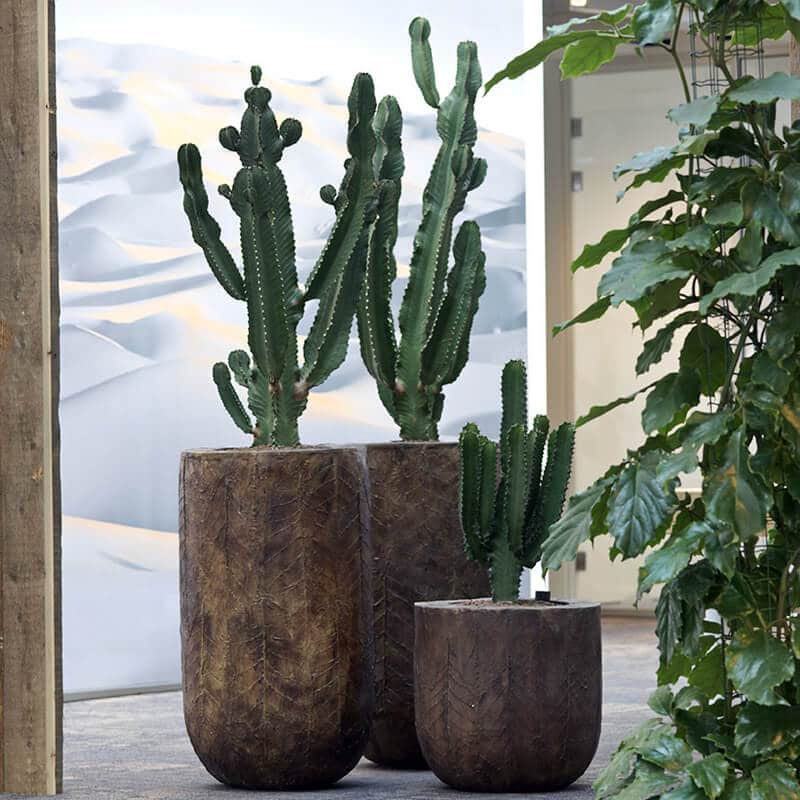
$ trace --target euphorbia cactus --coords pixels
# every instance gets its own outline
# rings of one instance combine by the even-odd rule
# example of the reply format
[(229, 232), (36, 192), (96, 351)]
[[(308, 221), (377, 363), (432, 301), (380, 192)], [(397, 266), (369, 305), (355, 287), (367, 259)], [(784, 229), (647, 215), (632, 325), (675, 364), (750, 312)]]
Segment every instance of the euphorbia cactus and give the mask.
[[(575, 430), (572, 424), (564, 423), (548, 435), (549, 421), (543, 414), (535, 417), (532, 430), (527, 431), (527, 399), (525, 366), (521, 360), (511, 360), (505, 366), (502, 377), (502, 417), (500, 439), (500, 480), (497, 474), (497, 444), (481, 434), (477, 426), (471, 423), (465, 425), (460, 437), (461, 472), (460, 477), (461, 520), (468, 557), (489, 567), (493, 600), (498, 601), (518, 601), (519, 583), (523, 567), (532, 567), (539, 561), (542, 546), (550, 526), (560, 517), (570, 476)], [(545, 444), (547, 444), (547, 461), (544, 465)]]
[(408, 440), (436, 440), (443, 404), (442, 387), (456, 379), (466, 363), (471, 326), (485, 283), (485, 261), (478, 225), (472, 221), (463, 222), (452, 245), (454, 265), (448, 273), (454, 217), (463, 209), (468, 192), (482, 184), (486, 174), (486, 160), (472, 156), (478, 132), (473, 113), (475, 97), (482, 81), (476, 46), (472, 41), (458, 44), (455, 85), (449, 95), (440, 101), (429, 42), (430, 26), (427, 20), (416, 17), (410, 25), (413, 74), (426, 102), (437, 110), (437, 132), (442, 141), (423, 195), (421, 222), (414, 238), (408, 281), (399, 315), (400, 339), (398, 343), (390, 304), (392, 283), (397, 273), (393, 251), (398, 231), (397, 219), (403, 163), (401, 145), (402, 115), (394, 97), (384, 97), (379, 105), (374, 127), (378, 142), (374, 162), (376, 178), (382, 182), (377, 199), (377, 215), (370, 228), (364, 288), (358, 310), (358, 324), (363, 360), (370, 374), (376, 379), (381, 400), (399, 426), (401, 438)]
[[(363, 278), (368, 229), (375, 212), (375, 200), (379, 187), (372, 176), (376, 139), (372, 125), (376, 104), (372, 79), (365, 73), (356, 75), (348, 101), (349, 119), (346, 145), (350, 154), (338, 194), (332, 186), (322, 187), (321, 198), (335, 207), (336, 220), (304, 291), (298, 283), (293, 226), (284, 177), (278, 165), (285, 149), (300, 140), (301, 122), (287, 117), (279, 126), (270, 107), (271, 92), (260, 84), (261, 68), (251, 67), (252, 85), (244, 94), (247, 105), (240, 128), (225, 127), (218, 136), (223, 147), (238, 154), (242, 165), (232, 184), (218, 187), (240, 219), (243, 274), (220, 239), (220, 227), (208, 212), (208, 199), (203, 183), (200, 154), (195, 144), (183, 144), (178, 151), (180, 178), (184, 191), (184, 206), (195, 242), (201, 247), (213, 273), (230, 296), (247, 302), (249, 355), (240, 349), (229, 354), (228, 363), (215, 363), (212, 374), (225, 408), (239, 428), (254, 437), (254, 444), (291, 446), (299, 444), (297, 420), (306, 407), (309, 389), (322, 383), (344, 361), (352, 321)], [(298, 364), (297, 327), (309, 300), (319, 300), (318, 310), (305, 342), (303, 364)], [(247, 389), (247, 404), (256, 422), (250, 418), (232, 384), (231, 373), (236, 382)]]

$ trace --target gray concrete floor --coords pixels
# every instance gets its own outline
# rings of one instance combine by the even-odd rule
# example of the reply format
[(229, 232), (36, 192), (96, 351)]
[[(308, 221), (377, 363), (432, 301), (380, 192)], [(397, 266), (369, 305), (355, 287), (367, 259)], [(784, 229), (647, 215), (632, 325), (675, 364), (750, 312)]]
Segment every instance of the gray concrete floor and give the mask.
[[(170, 693), (69, 703), (65, 710), (65, 797), (71, 800), (222, 800), (239, 797), (278, 797), (282, 800), (312, 800), (316, 797), (413, 800), (461, 796), (441, 783), (429, 772), (399, 772), (378, 768), (365, 761), (334, 788), (323, 792), (258, 793), (227, 789), (210, 777), (195, 757), (184, 730), (180, 694)], [(579, 800), (592, 798), (591, 783), (625, 733), (650, 714), (644, 703), (654, 685), (657, 660), (652, 620), (604, 619), (604, 710), (603, 731), (598, 754), (584, 777), (566, 791), (534, 797)], [(480, 794), (474, 798), (493, 797)]]

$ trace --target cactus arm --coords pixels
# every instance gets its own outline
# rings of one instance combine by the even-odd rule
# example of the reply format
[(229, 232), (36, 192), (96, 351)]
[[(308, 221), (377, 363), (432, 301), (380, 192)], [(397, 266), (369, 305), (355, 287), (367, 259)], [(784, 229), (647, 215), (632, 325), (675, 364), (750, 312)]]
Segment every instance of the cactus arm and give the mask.
[(540, 496), (542, 472), (544, 461), (544, 453), (548, 438), (549, 428), (549, 421), (546, 415), (537, 415), (534, 419), (532, 430), (528, 433), (528, 452), (530, 481), (526, 514), (526, 525), (523, 535), (523, 560), (526, 566), (533, 566), (530, 562), (535, 561), (536, 544), (534, 540), (534, 522), (537, 504)]
[(229, 252), (221, 240), (221, 228), (208, 211), (208, 197), (203, 182), (201, 159), (200, 153), (194, 144), (183, 144), (178, 151), (179, 178), (184, 190), (183, 207), (189, 221), (193, 240), (200, 246), (212, 272), (227, 293), (239, 301), (245, 299), (245, 288), (243, 279)]
[(486, 437), (481, 438), (481, 458), (480, 513), (479, 519), (480, 536), (488, 553), (491, 535), (497, 509), (497, 499), (500, 495), (497, 486), (497, 447), (495, 443)]
[(427, 18), (417, 17), (410, 22), (409, 31), (411, 46), (412, 69), (417, 84), (427, 104), (434, 108), (438, 108), (440, 100), (438, 91), (436, 87), (434, 65), (429, 40), (431, 29)]
[(343, 265), (349, 261), (361, 239), (366, 215), (374, 201), (373, 157), (376, 149), (376, 137), (372, 126), (376, 108), (373, 80), (367, 73), (359, 73), (354, 80), (348, 100), (348, 110), (349, 114), (347, 144), (350, 157), (346, 162), (346, 171), (335, 202), (336, 219), (327, 241), (309, 278), (306, 293), (308, 299), (322, 299), (331, 285), (337, 283)]
[(232, 384), (230, 371), (224, 362), (218, 362), (213, 366), (212, 374), (221, 400), (226, 410), (238, 428), (247, 434), (253, 434), (253, 425), (237, 393)]
[(304, 363), (301, 373), (301, 392), (321, 383), (345, 358), (352, 321), (361, 290), (367, 258), (369, 217), (377, 212), (373, 171), (373, 158), (376, 146), (376, 137), (372, 126), (376, 108), (373, 82), (369, 75), (362, 73), (356, 76), (348, 101), (349, 119), (347, 140), (350, 157), (337, 200), (337, 218), (330, 236), (310, 278), (306, 296), (320, 300), (316, 316), (304, 345)]
[(469, 221), (463, 223), (456, 237), (453, 248), (455, 263), (447, 278), (447, 292), (423, 352), (421, 379), (424, 385), (438, 391), (442, 386), (455, 380), (463, 367), (468, 351), (468, 341), (473, 319), (477, 309), (477, 301), (485, 286), (485, 255), (481, 250), (480, 232), (476, 223)]
[(392, 252), (397, 238), (398, 187), (393, 181), (383, 180), (378, 188), (378, 208), (376, 218), (370, 230), (365, 275), (357, 315), (360, 347), (363, 361), (369, 373), (388, 390), (386, 397), (390, 404), (387, 408), (394, 416), (394, 397), (395, 367), (397, 348), (391, 308), (391, 286), (396, 274), (396, 263)]
[(568, 423), (564, 423), (551, 433), (548, 442), (548, 456), (535, 506), (528, 531), (525, 558), (525, 566), (533, 566), (541, 558), (541, 549), (551, 525), (555, 523), (561, 515), (570, 477), (574, 445), (575, 427)]
[(395, 98), (386, 95), (378, 104), (373, 123), (376, 139), (376, 147), (373, 159), (373, 173), (378, 180), (376, 217), (370, 228), (365, 278), (357, 311), (358, 329), (362, 358), (368, 371), (377, 380), (379, 397), (389, 413), (396, 419), (394, 391), (397, 346), (391, 309), (391, 287), (396, 275), (396, 263), (393, 252), (398, 232), (397, 219), (404, 160), (401, 146), (402, 114)]
[(270, 383), (277, 381), (284, 370), (287, 346), (291, 333), (288, 322), (283, 272), (278, 256), (275, 227), (290, 224), (290, 220), (275, 214), (275, 175), (264, 169), (244, 167), (237, 173), (231, 196), (231, 203), (240, 220), (242, 249), (248, 304), (248, 341), (255, 363)]
[(410, 432), (426, 427), (412, 418), (425, 412), (425, 403), (413, 396), (419, 393), (422, 351), (431, 331), (441, 300), (444, 284), (454, 215), (463, 207), (468, 181), (472, 175), (470, 147), (474, 143), (475, 127), (473, 116), (474, 99), (481, 82), (475, 43), (463, 42), (459, 46), (455, 89), (441, 102), (437, 118), (437, 127), (442, 143), (423, 195), (422, 221), (415, 237), (410, 266), (410, 275), (402, 303), (399, 320), (402, 337), (399, 350), (397, 374), (398, 392), (402, 397), (402, 406), (398, 402), (398, 416), (402, 415), (401, 433), (404, 439), (403, 426)]
[(275, 417), (273, 397), (268, 383), (263, 375), (255, 368), (251, 367), (250, 357), (245, 351), (237, 350), (230, 353), (228, 359), (228, 364), (237, 382), (247, 389), (247, 399), (249, 408), (256, 418), (256, 424), (251, 432), (255, 435), (254, 445), (272, 444), (275, 425)]
[[(501, 453), (508, 453), (507, 444), (511, 429), (516, 425), (527, 425), (527, 401), (526, 370), (524, 362), (520, 360), (510, 360), (504, 367), (501, 379), (502, 412), (500, 438)], [(503, 457), (503, 474), (506, 475), (507, 459)]]
[(470, 558), (485, 563), (488, 555), (481, 532), (482, 470), (483, 463), (482, 454), (482, 438), (476, 425), (468, 424), (463, 429), (459, 438), (460, 460), (460, 517), (466, 552)]
[(560, 518), (570, 478), (574, 446), (575, 430), (574, 425), (567, 423), (562, 423), (550, 436), (548, 443), (548, 457), (541, 484), (541, 518), (545, 531)]
[(300, 382), (296, 388), (301, 394), (322, 383), (345, 360), (351, 327), (363, 281), (367, 247), (367, 235), (363, 233), (347, 261), (338, 270), (336, 283), (330, 286), (321, 299), (316, 316), (304, 344), (304, 363), (300, 373)]
[(399, 183), (404, 171), (404, 159), (401, 142), (403, 121), (401, 111), (396, 99), (392, 96), (384, 96), (378, 104), (373, 123), (376, 139), (376, 145), (373, 161), (373, 170), (375, 179), (397, 181), (399, 195)]
[(521, 554), (523, 547), (523, 536), (525, 526), (528, 496), (528, 488), (530, 483), (529, 464), (527, 450), (527, 434), (524, 424), (516, 424), (509, 431), (507, 442), (508, 453), (507, 460), (508, 466), (504, 477), (503, 516), (510, 549), (514, 554)]

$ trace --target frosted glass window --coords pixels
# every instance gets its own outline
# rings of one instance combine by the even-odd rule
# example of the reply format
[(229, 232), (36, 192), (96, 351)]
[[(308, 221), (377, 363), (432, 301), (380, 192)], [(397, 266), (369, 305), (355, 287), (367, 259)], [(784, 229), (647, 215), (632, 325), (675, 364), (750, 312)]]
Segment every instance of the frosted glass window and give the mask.
[[(177, 464), (183, 448), (248, 445), (222, 409), (210, 377), (211, 364), (246, 343), (245, 308), (222, 292), (192, 240), (182, 209), (175, 157), (177, 145), (190, 140), (201, 146), (212, 207), (231, 250), (238, 254), (238, 224), (213, 186), (233, 179), (239, 161), (215, 141), (219, 127), (239, 123), (251, 62), (260, 64), (278, 116), (297, 116), (304, 125), (304, 137), (282, 160), (293, 206), (300, 277), (307, 276), (333, 217), (317, 195), (322, 184), (339, 184), (345, 152), (346, 98), (355, 71), (372, 72), (378, 94), (396, 94), (404, 112), (404, 147), (407, 163), (402, 195), (395, 308), (401, 299), (424, 184), (438, 145), (433, 111), (424, 104), (412, 78), (407, 32), (408, 4), (376, 4), (365, 0), (285, 2), (234, 0), (223, 5), (197, 0), (185, 14), (154, 0), (112, 5), (94, 0), (59, 0), (57, 66), (61, 293), (65, 690), (71, 692), (176, 684), (179, 680), (177, 565)], [(490, 161), (487, 183), (471, 194), (463, 217), (479, 221), (487, 255), (488, 283), (474, 327), (470, 361), (459, 381), (448, 389), (441, 435), (454, 437), (466, 420), (477, 420), (488, 434), (497, 428), (499, 374), (505, 360), (526, 355), (525, 173), (520, 92), (508, 89), (478, 100), (479, 154)], [(477, 37), (485, 78), (523, 47), (522, 0), (426, 0), (413, 9), (429, 16), (440, 91), (448, 91), (454, 75), (456, 43), (463, 38)], [(346, 363), (313, 395), (299, 426), (305, 443), (371, 441), (398, 438), (362, 365), (354, 330)]]

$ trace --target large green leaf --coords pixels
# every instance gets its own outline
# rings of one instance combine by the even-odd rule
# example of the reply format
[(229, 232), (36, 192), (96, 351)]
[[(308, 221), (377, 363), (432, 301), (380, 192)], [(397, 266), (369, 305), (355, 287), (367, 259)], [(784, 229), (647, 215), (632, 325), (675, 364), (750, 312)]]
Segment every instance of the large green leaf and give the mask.
[(646, 761), (663, 769), (673, 772), (678, 772), (686, 768), (692, 761), (692, 752), (685, 742), (676, 735), (670, 725), (663, 723), (654, 726), (634, 744), (634, 750)]
[(714, 234), (712, 228), (708, 225), (700, 224), (689, 228), (686, 232), (674, 239), (667, 241), (666, 246), (669, 251), (688, 250), (692, 251), (705, 252), (713, 248), (713, 238)]
[(638, 556), (663, 533), (664, 528), (671, 518), (677, 504), (673, 483), (666, 486), (659, 476), (659, 466), (663, 453), (653, 451), (630, 463), (615, 481), (610, 499), (607, 519), (609, 530), (615, 541), (615, 545), (625, 559)]
[(561, 63), (561, 74), (564, 79), (577, 77), (589, 73), (593, 73), (602, 65), (614, 59), (618, 45), (623, 44), (625, 40), (615, 34), (608, 34), (598, 31), (594, 37), (586, 37), (571, 43), (565, 48)]
[(798, 784), (796, 770), (792, 765), (783, 761), (771, 760), (753, 769), (751, 774), (752, 782), (751, 796), (752, 800), (800, 800), (800, 784)]
[(672, 0), (647, 0), (636, 8), (632, 21), (632, 26), (636, 41), (639, 46), (658, 44), (671, 37), (676, 19), (675, 5)]
[(561, 35), (570, 31), (575, 28), (598, 22), (611, 26), (617, 26), (629, 15), (632, 8), (632, 4), (626, 4), (615, 9), (583, 17), (575, 17), (563, 23), (547, 27), (547, 35), (548, 37)]
[(564, 562), (574, 560), (581, 544), (593, 536), (593, 510), (599, 502), (611, 483), (611, 479), (604, 477), (582, 492), (570, 498), (565, 512), (559, 521), (550, 527), (548, 536), (543, 545), (541, 563), (545, 570), (558, 569)]
[(707, 125), (713, 115), (718, 109), (721, 99), (719, 95), (714, 95), (710, 96), (704, 96), (679, 106), (670, 110), (667, 115), (670, 120), (679, 125), (692, 125), (700, 127)]
[(733, 360), (733, 355), (727, 342), (716, 330), (707, 324), (702, 323), (692, 328), (687, 336), (681, 351), (680, 360), (681, 370), (694, 370), (700, 377), (700, 387), (703, 394), (710, 396), (724, 383)]
[(709, 512), (713, 518), (730, 527), (740, 540), (744, 541), (760, 534), (765, 530), (767, 504), (766, 491), (761, 481), (751, 468), (747, 430), (741, 426), (730, 436), (726, 446), (724, 460), (721, 466), (710, 474), (707, 480), (704, 494)]
[(671, 280), (688, 278), (691, 273), (686, 267), (673, 262), (665, 244), (659, 240), (648, 240), (635, 244), (629, 248), (613, 262), (612, 267), (602, 277), (598, 286), (598, 297), (610, 295), (612, 305), (617, 306), (624, 302), (630, 303), (641, 299), (652, 287)]
[(711, 291), (702, 298), (699, 305), (700, 314), (707, 314), (712, 305), (719, 299), (734, 296), (744, 296), (751, 297), (757, 294), (769, 285), (782, 267), (800, 265), (800, 247), (777, 252), (765, 259), (757, 269), (752, 272), (737, 273), (718, 282)]
[(648, 800), (659, 796), (664, 792), (674, 787), (677, 781), (675, 777), (667, 773), (661, 768), (644, 761), (640, 761), (637, 767), (634, 780), (614, 796), (614, 800)]
[(620, 250), (631, 236), (631, 228), (613, 229), (605, 233), (599, 242), (595, 244), (586, 244), (581, 253), (572, 263), (571, 270), (574, 272), (582, 268), (590, 268), (600, 263), (606, 255)]
[(634, 749), (627, 744), (623, 742), (615, 752), (607, 765), (602, 771), (593, 785), (596, 800), (605, 800), (616, 797), (619, 791), (631, 780), (638, 762), (638, 755)]
[(774, 187), (755, 181), (743, 185), (741, 197), (745, 220), (751, 220), (768, 229), (777, 240), (792, 246), (800, 244), (800, 234), (794, 216), (781, 205), (778, 193)]
[(650, 339), (645, 342), (636, 363), (636, 374), (640, 375), (646, 372), (662, 358), (671, 348), (675, 332), (678, 328), (695, 320), (697, 315), (693, 312), (684, 312), (673, 319), (662, 328)]
[(725, 786), (730, 766), (724, 755), (720, 753), (715, 753), (691, 764), (686, 770), (697, 786), (705, 792), (706, 796), (714, 800), (720, 796)]
[(726, 665), (730, 679), (735, 688), (749, 699), (762, 705), (771, 706), (786, 703), (774, 691), (775, 687), (792, 678), (795, 668), (793, 655), (785, 645), (766, 631), (760, 630), (752, 631), (744, 629), (736, 633), (726, 651)]
[(603, 316), (610, 306), (611, 302), (609, 297), (603, 297), (593, 303), (583, 311), (569, 320), (558, 324), (553, 327), (552, 333), (554, 336), (571, 327), (576, 324), (584, 323), (597, 320)]
[(735, 732), (735, 744), (744, 756), (758, 756), (779, 750), (800, 737), (800, 706), (763, 706), (750, 701), (741, 706), (737, 718)]
[(776, 72), (763, 79), (756, 78), (746, 82), (742, 85), (727, 92), (725, 98), (740, 103), (751, 103), (768, 104), (780, 99), (790, 100), (795, 99), (800, 99), (800, 77), (790, 76), (782, 72)]
[(613, 173), (614, 180), (631, 172), (644, 172), (660, 165), (672, 159), (675, 155), (675, 150), (674, 146), (659, 146), (649, 151), (636, 153), (629, 161), (620, 164), (615, 167)]
[(621, 397), (602, 405), (592, 406), (587, 413), (578, 418), (576, 422), (576, 427), (581, 427), (589, 422), (602, 416), (614, 409), (622, 405), (628, 404), (634, 401), (638, 395), (655, 386), (655, 382), (638, 389), (634, 392), (628, 395)]
[(688, 780), (687, 782), (680, 786), (661, 795), (660, 800), (706, 800), (706, 795), (702, 790), (698, 788), (692, 780)]
[(677, 581), (673, 580), (662, 588), (656, 607), (656, 630), (662, 662), (669, 663), (676, 651), (676, 646), (682, 636), (682, 605)]
[(644, 594), (657, 584), (670, 581), (679, 575), (702, 544), (703, 537), (710, 530), (705, 523), (697, 521), (683, 530), (675, 532), (665, 544), (648, 554), (639, 572), (638, 594)]
[(693, 369), (682, 369), (678, 372), (671, 373), (660, 379), (648, 396), (642, 414), (642, 423), (644, 432), (667, 431), (683, 420), (687, 412), (699, 402), (701, 383), (698, 373)]
[(681, 438), (684, 446), (696, 449), (703, 445), (716, 443), (727, 431), (732, 418), (732, 413), (728, 408), (715, 412), (702, 412), (698, 411), (691, 414), (681, 432)]
[(565, 47), (575, 41), (586, 38), (595, 38), (597, 34), (591, 30), (569, 30), (563, 33), (549, 36), (530, 49), (513, 59), (502, 69), (495, 74), (484, 86), (486, 92), (492, 89), (496, 84), (505, 79), (515, 79), (544, 62), (551, 54)]

